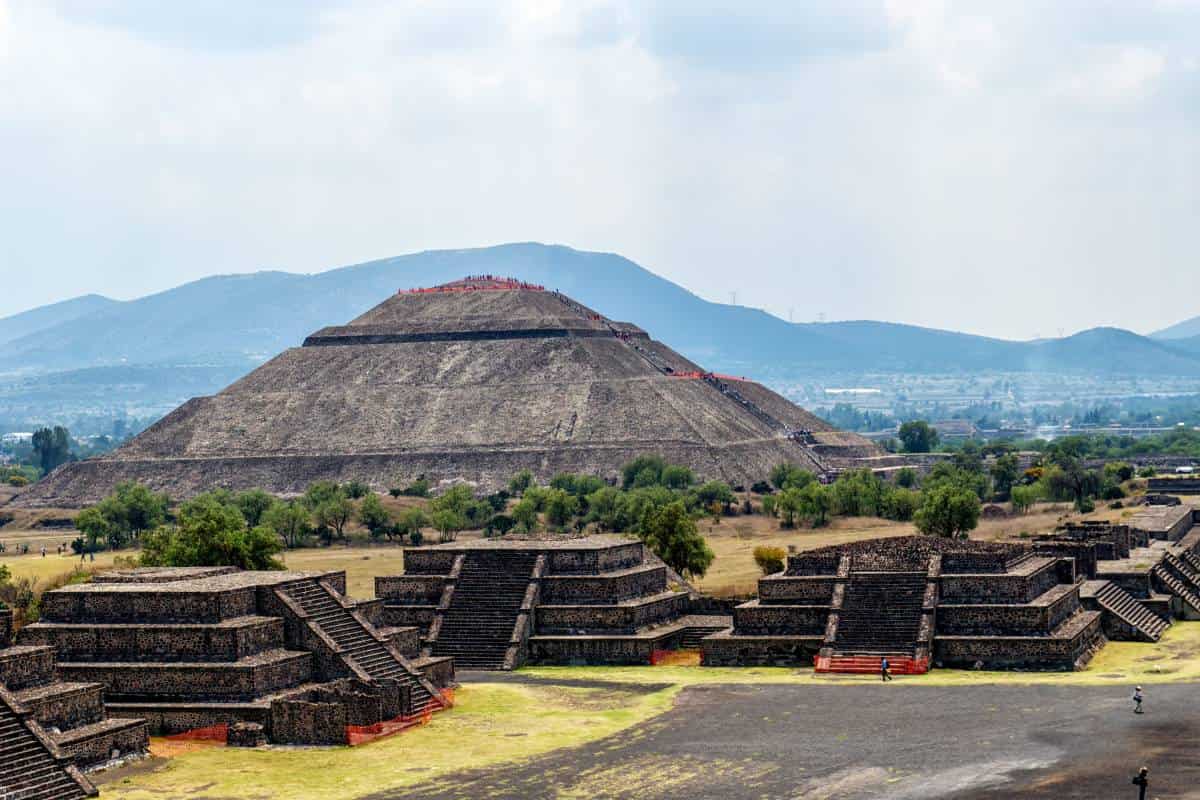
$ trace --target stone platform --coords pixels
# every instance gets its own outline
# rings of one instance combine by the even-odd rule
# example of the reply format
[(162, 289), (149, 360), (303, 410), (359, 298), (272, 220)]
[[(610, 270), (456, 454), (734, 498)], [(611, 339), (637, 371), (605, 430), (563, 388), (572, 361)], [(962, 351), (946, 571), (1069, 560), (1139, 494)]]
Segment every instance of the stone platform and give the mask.
[(620, 536), (485, 539), (406, 549), (404, 575), (376, 578), (376, 596), (384, 599), (384, 618), (389, 625), (419, 627), (423, 635), (423, 653), (452, 654), (463, 669), (513, 669), (525, 663), (648, 663), (655, 651), (677, 648), (722, 627), (722, 619), (688, 617), (691, 603), (689, 588), (662, 563), (648, 554), (640, 542)]
[(702, 639), (704, 665), (816, 665), (819, 670), (837, 671), (839, 663), (858, 671), (886, 656), (895, 665), (911, 664), (918, 673), (931, 666), (982, 666), (994, 668), (1078, 669), (1104, 641), (1100, 612), (1081, 607), (1073, 559), (1037, 554), (1028, 547), (920, 537), (903, 537), (854, 543), (791, 555), (784, 571), (759, 580), (759, 597), (734, 609), (734, 629)]
[(36, 651), (58, 652), (57, 673), (74, 684), (103, 686), (108, 709), (145, 717), (155, 733), (168, 734), (245, 722), (260, 726), (272, 742), (300, 744), (346, 744), (348, 730), (441, 709), (444, 705), (441, 689), (453, 682), (453, 663), (447, 658), (421, 658), (411, 630), (382, 630), (375, 625), (383, 606), (377, 602), (355, 603), (344, 596), (345, 573), (246, 572), (224, 568), (136, 569), (102, 574), (90, 583), (64, 587), (43, 595), (41, 620), (22, 629), (19, 640)]

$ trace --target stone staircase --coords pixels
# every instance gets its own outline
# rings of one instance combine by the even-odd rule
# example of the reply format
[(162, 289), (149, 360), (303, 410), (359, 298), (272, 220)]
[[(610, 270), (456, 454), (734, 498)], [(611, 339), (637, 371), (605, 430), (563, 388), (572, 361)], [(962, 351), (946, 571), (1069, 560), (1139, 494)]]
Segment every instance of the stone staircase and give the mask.
[(1196, 612), (1200, 614), (1200, 574), (1169, 551), (1159, 563), (1154, 566), (1152, 572), (1168, 589)]
[(926, 573), (872, 572), (852, 572), (846, 582), (842, 606), (838, 613), (838, 622), (833, 656), (857, 655), (874, 656), (886, 654), (895, 663), (897, 657), (913, 658), (919, 635), (926, 587)]
[(453, 589), (449, 604), (443, 611), (430, 646), (435, 656), (452, 656), (457, 667), (465, 669), (498, 670), (505, 668), (505, 660), (514, 631), (537, 561), (537, 552), (524, 550), (467, 552)]
[(680, 640), (679, 649), (684, 650), (699, 650), (701, 646), (701, 640), (707, 636), (732, 628), (732, 618), (726, 624), (688, 624)]
[(103, 686), (94, 682), (72, 682), (59, 680), (53, 647), (41, 645), (18, 645), (0, 650), (0, 682), (13, 700), (26, 710), (54, 744), (79, 767), (88, 769), (115, 758), (144, 753), (148, 747), (148, 726), (145, 720), (136, 718), (108, 717), (103, 702)]
[(1132, 628), (1144, 639), (1151, 642), (1156, 642), (1170, 625), (1169, 621), (1165, 620), (1144, 606), (1135, 598), (1112, 581), (1106, 581), (1096, 592), (1094, 596), (1098, 605)]
[(1200, 573), (1200, 556), (1190, 550), (1184, 550), (1179, 553), (1179, 558), (1192, 568), (1193, 572)]
[(33, 713), (22, 707), (8, 691), (0, 689), (0, 797), (27, 800), (72, 800), (96, 795), (96, 790), (70, 764), (70, 759), (59, 752), (31, 718)]
[(428, 707), (442, 708), (440, 697), (433, 686), (382, 641), (373, 628), (343, 604), (332, 590), (322, 582), (313, 579), (286, 584), (280, 589), (303, 610), (311, 622), (332, 639), (359, 668), (375, 681), (394, 680), (410, 688), (412, 711), (417, 712)]

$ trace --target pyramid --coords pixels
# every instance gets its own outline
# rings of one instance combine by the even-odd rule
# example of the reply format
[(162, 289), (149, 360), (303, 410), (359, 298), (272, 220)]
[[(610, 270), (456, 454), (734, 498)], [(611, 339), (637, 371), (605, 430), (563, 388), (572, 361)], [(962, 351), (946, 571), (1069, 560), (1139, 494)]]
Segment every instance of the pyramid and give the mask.
[(636, 325), (611, 320), (556, 291), (510, 279), (476, 276), (429, 289), (402, 290), (346, 325), (323, 328), (214, 396), (193, 398), (122, 447), (105, 456), (63, 466), (17, 499), (22, 505), (76, 507), (100, 500), (121, 480), (136, 480), (179, 499), (213, 488), (261, 488), (284, 495), (300, 493), (315, 480), (360, 480), (380, 490), (426, 476), (432, 481), (463, 479), (489, 491), (500, 487), (524, 467), (543, 480), (565, 470), (614, 477), (623, 463), (649, 452), (689, 466), (700, 476), (746, 486), (765, 477), (774, 464), (787, 461), (819, 473), (883, 461), (884, 455), (864, 438), (839, 431), (758, 383), (710, 373), (652, 338)]

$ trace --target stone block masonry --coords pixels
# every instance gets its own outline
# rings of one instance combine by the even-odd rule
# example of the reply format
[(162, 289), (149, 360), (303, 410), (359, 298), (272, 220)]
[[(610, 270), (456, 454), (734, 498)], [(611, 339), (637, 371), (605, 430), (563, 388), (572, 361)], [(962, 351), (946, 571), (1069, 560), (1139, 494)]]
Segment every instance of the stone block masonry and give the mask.
[[(454, 682), (453, 664), (447, 659), (409, 660), (402, 649), (416, 644), (412, 629), (381, 631), (371, 621), (385, 615), (382, 602), (356, 603), (344, 598), (345, 573), (241, 572), (233, 569), (129, 569), (101, 575), (91, 583), (65, 587), (44, 594), (42, 620), (23, 629), (20, 639), (30, 653), (6, 671), (17, 684), (29, 684), (56, 666), (39, 655), (58, 650), (57, 673), (72, 685), (104, 687), (104, 700), (112, 710), (144, 717), (152, 731), (163, 734), (241, 723), (259, 726), (273, 742), (300, 744), (347, 743), (346, 725), (371, 725), (443, 708), (440, 689)], [(37, 699), (48, 718), (73, 715), (72, 703), (100, 695), (81, 691)], [(100, 753), (98, 740), (82, 735), (63, 741), (80, 753)], [(117, 745), (133, 733), (119, 726), (110, 726), (109, 741)], [(6, 663), (0, 650), (0, 673)]]
[[(513, 668), (524, 663), (644, 664), (650, 661), (655, 651), (678, 648), (697, 624), (688, 616), (692, 601), (686, 587), (670, 586), (666, 566), (648, 559), (640, 542), (616, 536), (558, 537), (544, 539), (513, 537), (405, 549), (405, 576), (376, 578), (376, 594), (385, 601), (384, 617), (391, 625), (418, 625), (425, 634), (427, 649), (436, 654), (444, 637), (471, 631), (494, 631), (507, 647), (507, 657), (502, 663), (497, 657), (464, 661), (485, 668)], [(472, 648), (502, 650), (498, 644), (487, 644), (481, 634), (462, 639), (467, 650), (456, 658), (468, 660)], [(704, 635), (722, 623), (705, 620)], [(508, 598), (502, 605), (498, 598), (502, 585)]]
[(934, 666), (974, 666), (977, 662), (992, 668), (1077, 669), (1105, 642), (1099, 613), (1081, 608), (1074, 561), (1021, 546), (919, 537), (900, 537), (852, 543), (790, 556), (785, 572), (759, 579), (759, 597), (735, 608), (733, 631), (707, 636), (701, 642), (704, 665), (810, 665), (819, 653), (818, 669), (868, 669), (886, 655), (896, 664), (912, 664), (917, 671), (925, 669), (931, 657)]

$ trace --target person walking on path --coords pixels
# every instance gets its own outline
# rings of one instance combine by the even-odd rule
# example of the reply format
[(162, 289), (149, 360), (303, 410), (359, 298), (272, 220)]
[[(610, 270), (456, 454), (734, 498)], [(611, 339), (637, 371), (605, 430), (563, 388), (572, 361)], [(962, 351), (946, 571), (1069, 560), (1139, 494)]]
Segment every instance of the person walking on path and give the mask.
[(1135, 687), (1135, 690), (1132, 699), (1135, 705), (1134, 709), (1134, 713), (1139, 714), (1144, 713), (1142, 707), (1143, 699), (1142, 688), (1140, 685)]
[(892, 680), (892, 677), (890, 673), (890, 662), (886, 656), (881, 659), (881, 678), (884, 683)]
[(1137, 774), (1132, 780), (1132, 784), (1139, 787), (1139, 800), (1145, 800), (1149, 784), (1148, 777), (1148, 767), (1142, 765)]

